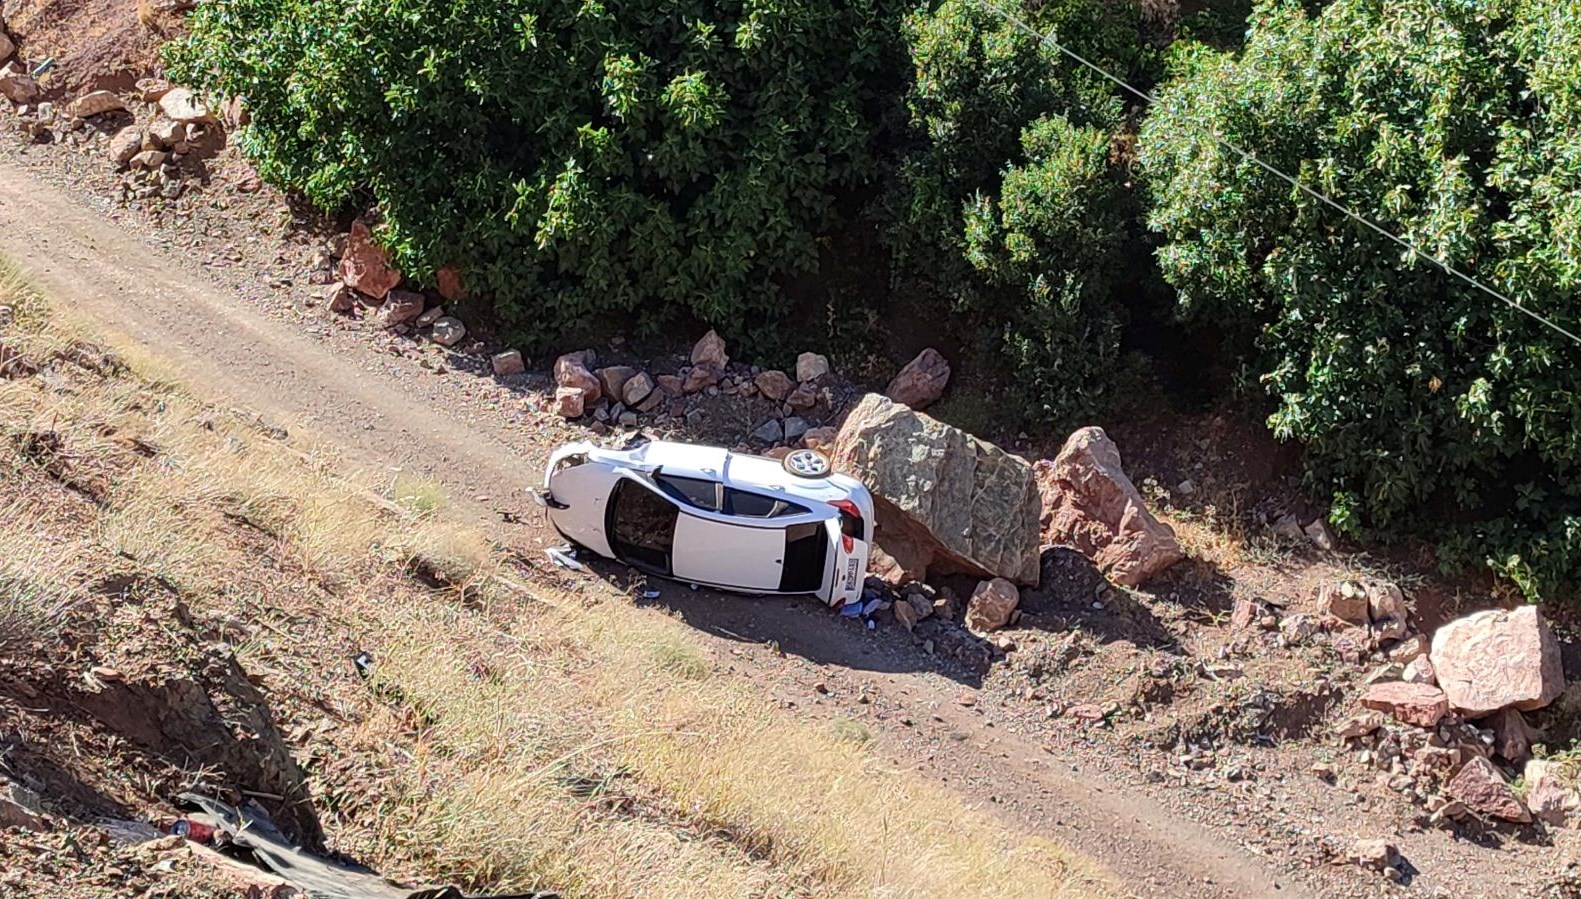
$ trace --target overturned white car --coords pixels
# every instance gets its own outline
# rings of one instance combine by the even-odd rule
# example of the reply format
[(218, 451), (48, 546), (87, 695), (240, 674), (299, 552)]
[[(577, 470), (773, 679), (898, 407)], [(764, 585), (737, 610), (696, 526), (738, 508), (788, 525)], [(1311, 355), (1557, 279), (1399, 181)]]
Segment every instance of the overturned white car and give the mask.
[(827, 458), (813, 450), (798, 450), (781, 461), (704, 446), (644, 439), (626, 449), (607, 449), (585, 442), (566, 445), (551, 455), (542, 491), (535, 492), (558, 532), (579, 546), (657, 576), (753, 594), (814, 594), (835, 607), (861, 598), (875, 519), (871, 495), (859, 481), (832, 472)]

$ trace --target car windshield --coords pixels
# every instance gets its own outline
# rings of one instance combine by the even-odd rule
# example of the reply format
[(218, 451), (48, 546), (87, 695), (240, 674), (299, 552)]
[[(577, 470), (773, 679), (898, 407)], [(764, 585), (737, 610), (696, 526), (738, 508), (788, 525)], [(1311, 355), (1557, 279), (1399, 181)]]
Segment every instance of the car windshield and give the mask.
[(716, 512), (721, 510), (719, 483), (708, 480), (663, 474), (659, 474), (654, 477), (655, 482), (665, 494), (684, 504), (703, 510)]
[(618, 558), (637, 567), (662, 574), (671, 573), (675, 530), (680, 511), (675, 504), (638, 483), (623, 479), (616, 487), (610, 513), (611, 521), (612, 546)]

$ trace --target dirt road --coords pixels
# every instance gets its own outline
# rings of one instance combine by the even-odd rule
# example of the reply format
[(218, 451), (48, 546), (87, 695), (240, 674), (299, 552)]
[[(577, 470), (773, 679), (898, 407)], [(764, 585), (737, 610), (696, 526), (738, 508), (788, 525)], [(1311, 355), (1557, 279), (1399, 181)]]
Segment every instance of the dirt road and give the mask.
[[(179, 367), (186, 379), (290, 427), (302, 426), (369, 470), (404, 468), (444, 484), (458, 508), (511, 542), (532, 544), (543, 538), (534, 528), (501, 525), (497, 509), (520, 509), (519, 489), (534, 477), (547, 448), (565, 434), (564, 426), (500, 399), (503, 388), (476, 374), (437, 375), (411, 359), (383, 353), (362, 334), (314, 329), (289, 304), (250, 301), (185, 257), (121, 226), (11, 161), (0, 161), (0, 251), (53, 298), (127, 336)], [(1047, 836), (1098, 859), (1139, 896), (1186, 897), (1316, 896), (1320, 894), (1271, 862), (1236, 845), (1226, 830), (1205, 826), (1163, 807), (1142, 785), (1047, 752), (1037, 742), (997, 726), (992, 711), (960, 702), (973, 683), (904, 641), (865, 632), (810, 603), (745, 599), (667, 587), (658, 603), (710, 636), (721, 664), (751, 678), (810, 715), (833, 715), (842, 702), (870, 704), (880, 753), (948, 784), (1025, 832)], [(775, 640), (784, 656), (764, 647)]]

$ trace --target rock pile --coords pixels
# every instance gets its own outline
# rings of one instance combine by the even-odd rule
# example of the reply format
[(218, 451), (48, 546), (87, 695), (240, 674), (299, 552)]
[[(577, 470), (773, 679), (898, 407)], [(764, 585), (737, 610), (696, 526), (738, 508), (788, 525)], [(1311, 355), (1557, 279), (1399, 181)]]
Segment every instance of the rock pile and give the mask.
[[(1379, 781), (1429, 807), (1435, 821), (1473, 816), (1521, 824), (1537, 819), (1552, 825), (1574, 824), (1581, 801), (1576, 778), (1541, 760), (1529, 760), (1530, 740), (1522, 713), (1549, 704), (1565, 690), (1558, 645), (1535, 605), (1510, 611), (1488, 610), (1449, 622), (1437, 630), (1426, 653), (1380, 668), (1360, 702), (1369, 711), (1345, 721), (1338, 734), (1382, 772)], [(1403, 596), (1395, 585), (1348, 582), (1325, 588), (1320, 595), (1324, 611), (1334, 619), (1359, 627), (1366, 626), (1379, 641), (1404, 636), (1409, 624)], [(1518, 772), (1527, 785), (1524, 797), (1512, 785), (1511, 775)], [(1421, 653), (1421, 640), (1403, 640), (1396, 646)]]

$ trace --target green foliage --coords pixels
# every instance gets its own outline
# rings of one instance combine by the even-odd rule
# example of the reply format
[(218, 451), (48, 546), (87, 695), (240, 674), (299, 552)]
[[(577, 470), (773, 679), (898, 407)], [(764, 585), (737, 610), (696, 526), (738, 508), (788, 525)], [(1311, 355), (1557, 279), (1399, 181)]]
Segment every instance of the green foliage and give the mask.
[(190, 19), (191, 35), (170, 52), (174, 75), (221, 95), (243, 97), (252, 118), (240, 144), (268, 181), (300, 191), (326, 211), (371, 201), (384, 215), (381, 237), (407, 272), (425, 280), (443, 265), (459, 266), (472, 293), (492, 299), (497, 317), (520, 337), (538, 345), (612, 314), (652, 327), (687, 312), (740, 337), (751, 327), (765, 332), (783, 313), (775, 277), (817, 267), (817, 238), (835, 223), (837, 197), (869, 183), (878, 173), (874, 152), (894, 67), (899, 12), (891, 0), (832, 2), (781, 0), (650, 0), (612, 5), (590, 0), (216, 0), (200, 5)]
[(1269, 0), (1258, 6), (1244, 52), (1234, 56), (1201, 49), (1175, 55), (1183, 77), (1166, 91), (1141, 134), (1141, 157), (1155, 201), (1150, 223), (1168, 239), (1158, 258), (1187, 312), (1256, 327), (1264, 383), (1280, 404), (1270, 423), (1278, 435), (1305, 443), (1312, 487), (1335, 495), (1336, 523), (1449, 528), (1446, 561), (1483, 560), (1533, 597), (1573, 591), (1581, 572), (1581, 347), (1309, 197), (1224, 146), (1226, 140), (1372, 218), (1435, 257), (1474, 274), (1528, 307), (1577, 330), (1581, 325), (1581, 23), (1567, 0), (1341, 0), (1325, 5)]
[[(900, 268), (936, 286), (971, 322), (995, 336), (1033, 406), (1030, 417), (1063, 416), (1089, 409), (1117, 354), (1120, 318), (1110, 297), (1131, 206), (1123, 188), (1123, 174), (1109, 159), (1126, 111), (1113, 85), (975, 0), (945, 0), (909, 15), (905, 28), (916, 72), (908, 103), (916, 144), (902, 164), (898, 188), (890, 203), (890, 237)], [(1047, 3), (1009, 4), (1010, 11), (1040, 33), (1049, 31), (1121, 73), (1138, 69), (1143, 60), (1136, 10), (1101, 0), (1059, 0)]]

